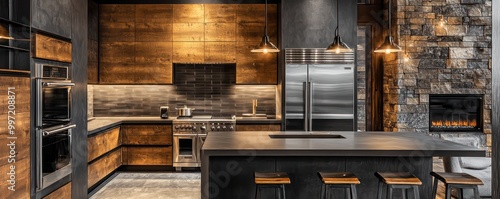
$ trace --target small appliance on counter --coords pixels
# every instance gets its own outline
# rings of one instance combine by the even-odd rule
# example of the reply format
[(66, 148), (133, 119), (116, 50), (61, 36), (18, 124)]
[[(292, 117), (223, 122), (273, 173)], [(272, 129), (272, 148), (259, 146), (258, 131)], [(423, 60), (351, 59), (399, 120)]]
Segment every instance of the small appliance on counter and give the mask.
[(160, 115), (161, 119), (167, 119), (169, 118), (168, 113), (169, 107), (167, 106), (161, 106), (160, 109)]

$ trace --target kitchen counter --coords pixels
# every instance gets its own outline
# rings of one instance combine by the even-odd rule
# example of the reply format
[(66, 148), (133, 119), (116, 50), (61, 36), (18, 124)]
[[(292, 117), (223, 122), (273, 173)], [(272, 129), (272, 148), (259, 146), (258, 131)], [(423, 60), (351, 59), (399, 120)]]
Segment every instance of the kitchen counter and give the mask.
[(122, 124), (149, 124), (153, 123), (158, 124), (171, 124), (173, 119), (162, 119), (158, 117), (95, 117), (94, 119), (88, 122), (88, 135), (94, 134), (102, 131), (108, 129), (118, 126)]
[[(175, 117), (171, 117), (168, 119), (162, 119), (158, 117), (93, 117), (95, 118), (88, 122), (88, 135), (94, 134), (102, 131), (108, 129), (118, 126), (122, 124), (149, 124), (153, 123), (162, 124), (171, 124)], [(265, 119), (243, 118), (237, 118), (236, 121), (237, 124), (281, 124), (281, 119)]]
[[(345, 137), (340, 139), (326, 138), (270, 138), (270, 134), (286, 135), (309, 134), (308, 132), (238, 131), (239, 132), (225, 133), (215, 132), (208, 135), (202, 149), (202, 184), (207, 186), (202, 187), (202, 198), (250, 198), (254, 196), (255, 186), (253, 180), (253, 172), (285, 172), (289, 174), (292, 183), (286, 186), (286, 195), (296, 198), (319, 198), (321, 183), (317, 176), (317, 172), (322, 171), (338, 172), (343, 171), (353, 172), (360, 180), (361, 184), (357, 186), (359, 198), (371, 198), (376, 195), (378, 180), (373, 174), (378, 171), (393, 172), (410, 172), (419, 178), (423, 184), (419, 188), (421, 198), (430, 198), (432, 179), (429, 174), (432, 170), (432, 158), (436, 156), (485, 156), (486, 150), (466, 146), (419, 133), (365, 132), (313, 132), (313, 134), (336, 134)], [(274, 191), (263, 191), (263, 198), (274, 198)], [(402, 198), (401, 193), (396, 192), (394, 198)], [(344, 197), (341, 191), (339, 197)]]

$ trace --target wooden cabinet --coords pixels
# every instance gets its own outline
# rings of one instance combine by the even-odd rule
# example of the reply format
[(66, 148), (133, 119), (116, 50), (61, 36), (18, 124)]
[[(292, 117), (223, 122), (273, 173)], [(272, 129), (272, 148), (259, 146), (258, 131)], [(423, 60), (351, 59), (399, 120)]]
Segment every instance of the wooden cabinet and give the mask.
[(106, 155), (101, 157), (95, 161), (88, 165), (88, 186), (89, 188), (114, 171), (122, 165), (122, 150), (123, 149), (119, 148)]
[[(139, 4), (100, 4), (99, 9), (99, 83), (110, 84), (172, 84), (173, 77), (172, 68), (174, 63), (236, 63), (236, 84), (277, 84), (277, 68), (278, 58), (276, 53), (251, 53), (251, 50), (262, 40), (264, 25), (264, 4), (240, 4), (236, 5), (222, 4), (157, 4), (153, 5)], [(278, 8), (275, 3), (268, 6), (268, 33), (272, 42), (278, 46)], [(95, 75), (95, 66), (91, 66), (91, 75)]]
[(48, 196), (43, 197), (43, 199), (71, 199), (72, 194), (71, 192), (72, 188), (72, 184), (70, 181), (69, 183), (61, 187), (47, 195)]
[(72, 20), (73, 9), (72, 5), (72, 1), (64, 0), (32, 0), (32, 27), (64, 37), (71, 38)]
[(88, 138), (88, 162), (89, 162), (106, 153), (112, 150), (121, 146), (122, 141), (120, 131), (120, 127), (116, 127), (103, 133)]
[(123, 146), (123, 165), (143, 165), (154, 166), (158, 165), (165, 166), (169, 166), (173, 165), (172, 160), (173, 162), (172, 155), (172, 146)]
[(122, 125), (123, 145), (123, 165), (172, 165), (172, 125)]
[(281, 125), (279, 124), (237, 124), (236, 126), (236, 130), (239, 131), (280, 131), (281, 129)]
[(172, 125), (122, 125), (123, 145), (172, 145)]
[(44, 35), (36, 33), (32, 37), (33, 44), (32, 49), (32, 57), (43, 59), (72, 63), (72, 46), (71, 42), (65, 41)]
[[(30, 193), (30, 142), (30, 77), (14, 77), (0, 76), (0, 166), (0, 198), (30, 198)], [(9, 181), (14, 178), (16, 181)]]

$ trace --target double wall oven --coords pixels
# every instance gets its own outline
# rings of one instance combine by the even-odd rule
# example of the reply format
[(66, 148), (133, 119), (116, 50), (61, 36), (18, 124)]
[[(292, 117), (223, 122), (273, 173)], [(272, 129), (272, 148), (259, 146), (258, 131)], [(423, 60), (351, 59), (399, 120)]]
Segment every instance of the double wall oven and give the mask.
[(173, 121), (173, 167), (178, 171), (182, 170), (183, 167), (201, 167), (201, 149), (208, 133), (216, 131), (234, 131), (235, 121), (234, 119), (214, 119), (210, 116), (194, 116), (192, 117), (179, 117)]
[(38, 191), (71, 174), (71, 137), (72, 131), (76, 126), (72, 124), (71, 115), (71, 92), (75, 84), (71, 82), (70, 73), (70, 68), (67, 66), (58, 66), (43, 64), (35, 64), (36, 104), (35, 122), (36, 128), (36, 186)]

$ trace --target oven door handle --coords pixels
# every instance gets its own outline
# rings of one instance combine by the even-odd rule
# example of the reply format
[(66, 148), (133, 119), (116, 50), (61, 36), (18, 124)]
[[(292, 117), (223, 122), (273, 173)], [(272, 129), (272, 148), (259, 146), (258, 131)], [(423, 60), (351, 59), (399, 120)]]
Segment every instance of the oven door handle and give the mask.
[(69, 129), (75, 128), (76, 126), (75, 124), (71, 124), (71, 125), (64, 126), (64, 127), (53, 130), (46, 130), (48, 131), (43, 130), (42, 133), (43, 137), (59, 133)]
[(52, 87), (63, 87), (68, 86), (72, 87), (75, 86), (75, 83), (65, 82), (45, 82), (44, 81), (43, 86)]
[(173, 134), (173, 136), (186, 137), (195, 137), (199, 134)]

